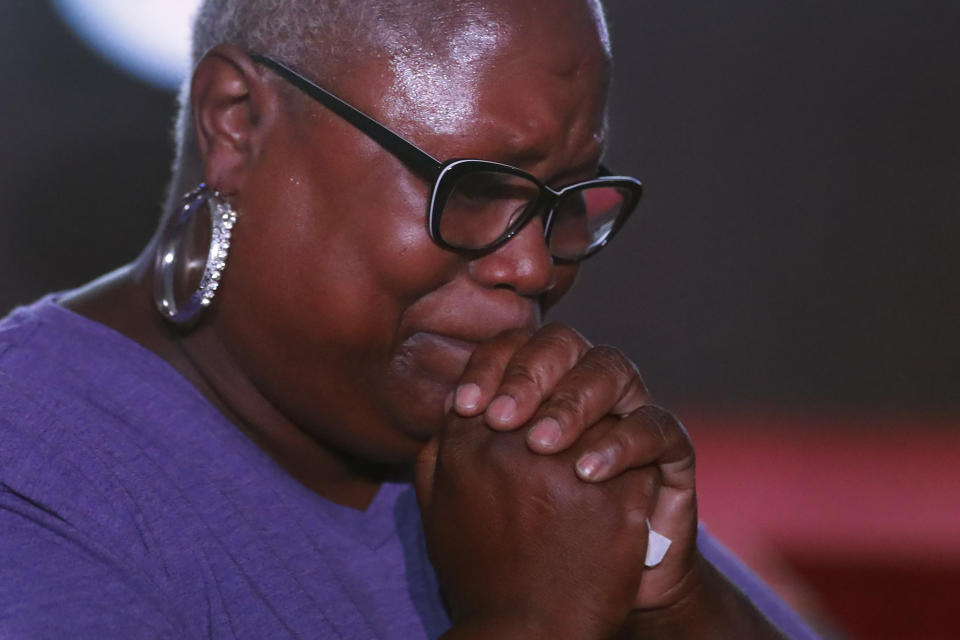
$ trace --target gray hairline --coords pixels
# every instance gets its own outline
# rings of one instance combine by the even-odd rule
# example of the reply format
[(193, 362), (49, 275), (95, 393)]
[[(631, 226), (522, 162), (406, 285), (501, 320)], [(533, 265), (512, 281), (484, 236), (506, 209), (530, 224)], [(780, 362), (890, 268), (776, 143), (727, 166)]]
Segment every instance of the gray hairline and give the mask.
[[(422, 15), (423, 0), (258, 0), (254, 2), (243, 0), (203, 0), (194, 18), (191, 45), (191, 69), (195, 67), (207, 52), (218, 44), (229, 43), (248, 51), (266, 53), (311, 73), (316, 78), (335, 76), (340, 64), (363, 52), (384, 51), (386, 42), (397, 40), (398, 23), (412, 15)], [(190, 76), (180, 87), (173, 135), (175, 149), (170, 186), (167, 196), (168, 207), (179, 199), (183, 179), (198, 170), (190, 102)], [(611, 48), (602, 0), (587, 0), (598, 21), (604, 46), (609, 56)], [(440, 23), (454, 11), (431, 13), (431, 22)], [(484, 0), (460, 0), (456, 6), (481, 3)], [(423, 26), (407, 19), (407, 28), (416, 31)], [(421, 5), (420, 13), (410, 9), (415, 3)], [(425, 45), (430, 39), (421, 37), (418, 44)]]
[[(218, 44), (229, 43), (250, 52), (266, 53), (295, 66), (322, 75), (329, 73), (329, 68), (324, 69), (318, 64), (342, 56), (343, 52), (335, 56), (337, 43), (352, 40), (352, 48), (360, 50), (374, 39), (370, 31), (356, 28), (368, 17), (360, 14), (371, 3), (353, 0), (261, 0), (254, 2), (242, 0), (202, 0), (192, 21), (191, 54), (191, 69), (195, 69), (202, 58)], [(191, 75), (182, 82), (177, 99), (178, 104), (173, 131), (175, 149), (167, 205), (179, 199), (184, 178), (200, 169), (196, 155), (190, 100)]]

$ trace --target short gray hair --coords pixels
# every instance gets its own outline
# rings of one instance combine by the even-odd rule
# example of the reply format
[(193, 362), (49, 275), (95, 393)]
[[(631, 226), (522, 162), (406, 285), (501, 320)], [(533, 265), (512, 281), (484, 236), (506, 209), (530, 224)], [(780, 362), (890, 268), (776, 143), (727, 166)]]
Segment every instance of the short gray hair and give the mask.
[[(458, 16), (486, 5), (485, 0), (204, 0), (195, 16), (192, 41), (192, 60), (194, 67), (208, 50), (220, 43), (231, 43), (247, 50), (267, 53), (290, 64), (325, 74), (323, 68), (316, 68), (316, 63), (341, 62), (355, 53), (381, 50), (399, 42), (430, 48), (444, 44), (443, 35), (458, 22)], [(605, 47), (610, 51), (601, 0), (586, 0), (600, 22)]]
[[(377, 3), (367, 0), (203, 0), (194, 16), (191, 46), (191, 69), (216, 45), (229, 43), (251, 52), (265, 53), (303, 70), (310, 70), (322, 77), (331, 73), (333, 60), (343, 60), (345, 53), (337, 45), (347, 41), (354, 50), (364, 48), (373, 35), (357, 26), (366, 22), (368, 5)], [(180, 183), (200, 167), (195, 166), (194, 136), (190, 103), (190, 80), (189, 76), (181, 86), (178, 98), (178, 110), (174, 128), (175, 155), (168, 204), (172, 204), (186, 186)]]
[[(296, 66), (302, 67), (308, 64), (317, 72), (316, 64), (339, 56), (338, 46), (351, 41), (355, 50), (365, 49), (375, 38), (376, 34), (370, 32), (369, 25), (377, 25), (378, 19), (368, 14), (384, 4), (398, 4), (397, 0), (373, 2), (366, 0), (204, 0), (195, 17), (192, 41), (192, 59), (194, 66), (213, 47), (222, 43), (230, 43), (249, 51), (265, 53)], [(404, 4), (413, 4), (408, 0)]]

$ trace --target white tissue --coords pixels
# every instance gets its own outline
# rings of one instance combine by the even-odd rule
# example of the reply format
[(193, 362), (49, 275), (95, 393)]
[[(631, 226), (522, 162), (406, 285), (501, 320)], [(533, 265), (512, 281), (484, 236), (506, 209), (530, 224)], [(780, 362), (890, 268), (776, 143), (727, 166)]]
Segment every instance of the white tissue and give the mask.
[(664, 557), (673, 541), (650, 528), (649, 533), (644, 564), (648, 567), (654, 567), (660, 563)]

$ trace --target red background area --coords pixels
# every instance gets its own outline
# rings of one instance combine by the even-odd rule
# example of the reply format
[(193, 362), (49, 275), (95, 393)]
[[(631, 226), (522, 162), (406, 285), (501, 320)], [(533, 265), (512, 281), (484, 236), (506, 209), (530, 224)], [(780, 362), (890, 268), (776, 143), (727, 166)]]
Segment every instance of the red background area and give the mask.
[(959, 417), (784, 416), (780, 415), (716, 416), (692, 413), (685, 420), (698, 450), (701, 517), (712, 531), (810, 619), (837, 630), (836, 637), (878, 640), (913, 638), (956, 638), (953, 605), (960, 588), (960, 473)]

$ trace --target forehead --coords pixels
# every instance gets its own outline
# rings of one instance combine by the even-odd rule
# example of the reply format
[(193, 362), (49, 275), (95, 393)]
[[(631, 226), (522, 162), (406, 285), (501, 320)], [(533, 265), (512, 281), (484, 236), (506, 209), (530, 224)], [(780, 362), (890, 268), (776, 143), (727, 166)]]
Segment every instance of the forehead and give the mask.
[(501, 20), (487, 8), (480, 6), (450, 15), (441, 21), (443, 32), (414, 32), (407, 30), (388, 33), (385, 50), (391, 83), (381, 106), (387, 116), (394, 120), (407, 120), (415, 113), (420, 124), (439, 133), (453, 133), (461, 121), (474, 118), (478, 107), (475, 94), (470, 88), (477, 85), (498, 53), (512, 42), (513, 26)]
[(454, 155), (467, 155), (472, 144), (474, 156), (484, 147), (500, 156), (487, 158), (508, 161), (510, 156), (543, 155), (558, 145), (575, 146), (595, 155), (602, 144), (605, 127), (604, 113), (609, 71), (609, 46), (602, 18), (592, 3), (579, 0), (552, 0), (548, 2), (463, 4), (428, 34), (402, 30), (388, 37), (380, 94), (376, 98), (376, 110), (387, 123), (424, 144), (425, 149), (446, 160), (442, 147), (450, 141)]

